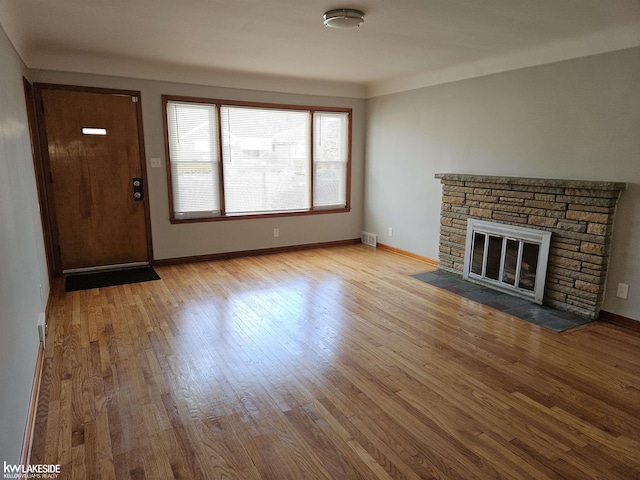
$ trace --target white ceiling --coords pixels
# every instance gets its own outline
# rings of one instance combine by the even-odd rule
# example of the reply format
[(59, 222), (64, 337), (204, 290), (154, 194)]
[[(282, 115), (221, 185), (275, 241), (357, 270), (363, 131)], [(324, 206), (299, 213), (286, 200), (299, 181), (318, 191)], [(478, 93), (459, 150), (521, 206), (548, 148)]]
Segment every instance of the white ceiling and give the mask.
[[(259, 82), (263, 89), (289, 91), (294, 82), (311, 93), (343, 93), (348, 96), (373, 96), (453, 80), (626, 48), (640, 45), (640, 0), (355, 0), (343, 3), (325, 0), (0, 0), (0, 23), (29, 68), (105, 74), (254, 88), (251, 79)], [(342, 30), (323, 27), (322, 19), (324, 11), (339, 7), (358, 8), (366, 13), (362, 27)]]

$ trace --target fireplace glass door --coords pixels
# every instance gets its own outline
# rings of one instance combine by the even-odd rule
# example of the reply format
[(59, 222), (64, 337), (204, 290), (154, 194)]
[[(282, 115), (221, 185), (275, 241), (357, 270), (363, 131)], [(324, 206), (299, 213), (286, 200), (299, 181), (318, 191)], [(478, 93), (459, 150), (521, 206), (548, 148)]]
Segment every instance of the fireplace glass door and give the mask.
[[(541, 301), (544, 287), (544, 276), (537, 277), (542, 264), (546, 271), (546, 264), (550, 234), (546, 232), (540, 232), (530, 233), (530, 229), (524, 229), (498, 224), (490, 224), (484, 221), (483, 228), (475, 228), (468, 232), (467, 255), (468, 262), (465, 260), (465, 278), (482, 281), (494, 286), (518, 293), (523, 296), (534, 297), (536, 301)], [(543, 243), (546, 249), (547, 254), (544, 253)]]
[(540, 243), (478, 231), (473, 232), (470, 272), (474, 276), (498, 282), (512, 288), (533, 292), (535, 288), (537, 268), (540, 250)]

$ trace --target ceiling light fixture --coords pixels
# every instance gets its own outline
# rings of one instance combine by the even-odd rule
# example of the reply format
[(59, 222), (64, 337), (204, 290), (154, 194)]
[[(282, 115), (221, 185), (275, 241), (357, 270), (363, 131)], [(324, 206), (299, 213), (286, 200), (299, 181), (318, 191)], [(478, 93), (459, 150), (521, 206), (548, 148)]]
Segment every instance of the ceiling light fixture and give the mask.
[(364, 13), (358, 10), (341, 8), (343, 9), (336, 9), (328, 11), (324, 14), (324, 24), (326, 27), (341, 28), (359, 27), (364, 21)]

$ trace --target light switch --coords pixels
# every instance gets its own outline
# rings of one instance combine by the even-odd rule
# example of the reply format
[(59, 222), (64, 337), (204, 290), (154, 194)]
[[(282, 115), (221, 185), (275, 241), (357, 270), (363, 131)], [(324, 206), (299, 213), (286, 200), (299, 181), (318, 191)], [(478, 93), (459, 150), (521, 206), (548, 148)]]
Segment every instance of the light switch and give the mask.
[(152, 168), (160, 168), (161, 166), (161, 160), (160, 158), (152, 157), (150, 159), (150, 163)]

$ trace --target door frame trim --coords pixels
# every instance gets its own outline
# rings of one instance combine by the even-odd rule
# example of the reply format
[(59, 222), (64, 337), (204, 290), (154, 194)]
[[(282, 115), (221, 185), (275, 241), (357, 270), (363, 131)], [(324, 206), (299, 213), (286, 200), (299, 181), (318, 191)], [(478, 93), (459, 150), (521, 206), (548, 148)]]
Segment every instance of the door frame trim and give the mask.
[(23, 77), (23, 85), (25, 96), (27, 114), (31, 146), (38, 199), (40, 210), (41, 227), (42, 229), (49, 282), (54, 278), (54, 267), (53, 244), (50, 227), (51, 217), (49, 209), (48, 191), (41, 151), (35, 96), (34, 86), (27, 78)]
[(62, 90), (66, 91), (129, 96), (136, 98), (137, 133), (139, 148), (141, 174), (143, 179), (144, 198), (142, 202), (143, 206), (147, 248), (147, 262), (153, 265), (153, 249), (148, 187), (148, 182), (144, 136), (141, 92), (136, 90), (129, 90), (60, 84), (40, 83), (33, 83), (38, 139), (41, 160), (40, 164), (41, 172), (36, 173), (45, 180), (43, 195), (47, 202), (48, 220), (44, 225), (46, 229), (45, 235), (51, 240), (51, 258), (53, 265), (53, 275), (61, 278), (62, 272), (58, 228), (52, 189), (50, 160), (48, 152), (48, 142), (45, 125), (42, 94), (42, 90)]

